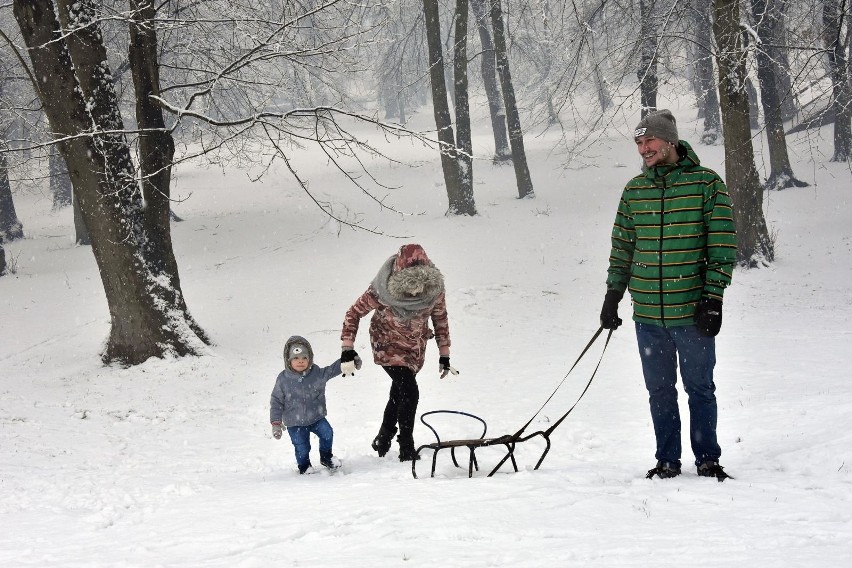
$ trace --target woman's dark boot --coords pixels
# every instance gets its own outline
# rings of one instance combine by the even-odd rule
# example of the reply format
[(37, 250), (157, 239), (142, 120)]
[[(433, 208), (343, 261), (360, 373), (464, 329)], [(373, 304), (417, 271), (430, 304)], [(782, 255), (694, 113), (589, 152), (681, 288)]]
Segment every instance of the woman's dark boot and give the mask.
[(389, 429), (382, 426), (371, 444), (372, 449), (378, 453), (379, 457), (384, 457), (391, 447), (392, 440), (398, 429), (394, 425)]
[(412, 435), (404, 436), (402, 433), (396, 438), (400, 448), (399, 455), (399, 459), (401, 462), (417, 460), (420, 459), (415, 449)]

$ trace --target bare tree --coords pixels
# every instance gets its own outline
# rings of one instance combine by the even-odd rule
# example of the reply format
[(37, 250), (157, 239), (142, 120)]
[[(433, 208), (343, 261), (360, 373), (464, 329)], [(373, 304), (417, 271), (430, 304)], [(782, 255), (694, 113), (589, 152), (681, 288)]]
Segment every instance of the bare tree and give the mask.
[(751, 0), (751, 6), (759, 43), (756, 47), (757, 70), (760, 89), (760, 96), (763, 109), (770, 163), (770, 174), (764, 185), (768, 189), (783, 189), (789, 187), (805, 187), (807, 183), (797, 179), (793, 173), (787, 150), (786, 137), (783, 123), (784, 119), (783, 100), (792, 98), (792, 93), (779, 91), (778, 86), (782, 84), (786, 71), (780, 68), (780, 56), (783, 50), (779, 48), (784, 24), (784, 8), (785, 0)]
[(491, 9), (490, 13), (494, 36), (496, 61), (507, 117), (510, 145), (518, 190), (519, 198), (530, 198), (535, 197), (530, 173), (528, 168), (520, 119), (515, 97), (508, 57), (501, 4), (500, 0), (489, 0)]
[(846, 48), (850, 48), (849, 41), (850, 36), (846, 0), (823, 0), (823, 41), (827, 51), (829, 70), (832, 82), (832, 93), (831, 102), (834, 113), (834, 153), (831, 161), (843, 162), (852, 158), (852, 86), (850, 82)]
[(762, 262), (774, 261), (774, 247), (769, 235), (762, 209), (763, 191), (755, 165), (750, 129), (748, 95), (744, 87), (746, 72), (746, 55), (741, 43), (739, 0), (715, 0), (714, 33), (718, 47), (718, 63), (721, 107), (725, 141), (725, 161), (726, 181), (733, 201), (738, 241), (737, 251), (738, 263), (744, 266), (756, 266)]
[(462, 188), (454, 133), (448, 100), (445, 76), (443, 50), (441, 39), (439, 7), (437, 0), (423, 0), (423, 6), (429, 55), (429, 65), (432, 94), (433, 111), (440, 148), (441, 163), (449, 202), (449, 210), (451, 214), (469, 214), (464, 209), (464, 192)]
[(639, 56), (639, 65), (637, 71), (637, 77), (640, 83), (641, 114), (642, 118), (650, 111), (656, 110), (657, 106), (658, 72), (657, 66), (658, 56), (658, 33), (656, 29), (656, 17), (654, 13), (655, 0), (639, 0), (640, 11)]
[(698, 91), (697, 101), (699, 109), (698, 117), (704, 119), (704, 127), (701, 142), (709, 145), (715, 143), (721, 135), (721, 123), (717, 83), (714, 76), (713, 55), (715, 51), (711, 17), (712, 9), (712, 4), (701, 0), (694, 0), (694, 7), (692, 11), (695, 39), (694, 45), (696, 54), (695, 68)]
[(472, 140), (468, 88), (467, 43), (469, 12), (468, 0), (456, 0), (454, 41), (454, 57), (453, 55), (456, 128), (456, 147), (457, 151), (460, 191), (460, 203), (455, 204), (455, 212), (451, 206), (451, 213), (472, 215), (476, 215), (473, 187), (473, 159)]
[(102, 38), (91, 1), (57, 0), (58, 15), (51, 0), (15, 0), (14, 12), (30, 54), (34, 76), (47, 78), (35, 84), (51, 127), (58, 137), (60, 150), (65, 158), (85, 222), (92, 240), (92, 247), (100, 272), (111, 317), (110, 335), (102, 357), (105, 362), (138, 363), (152, 357), (172, 353), (179, 355), (199, 353), (204, 340), (195, 333), (184, 310), (174, 300), (182, 291), (170, 288), (158, 275), (145, 255), (145, 227), (141, 193), (137, 184), (109, 70)]
[(511, 160), (511, 151), (509, 147), (506, 125), (506, 115), (496, 71), (496, 61), (489, 14), (486, 4), (486, 0), (471, 0), (471, 7), (474, 13), (482, 49), (480, 56), (480, 70), (488, 103), (493, 135), (495, 143), (494, 163), (501, 163)]

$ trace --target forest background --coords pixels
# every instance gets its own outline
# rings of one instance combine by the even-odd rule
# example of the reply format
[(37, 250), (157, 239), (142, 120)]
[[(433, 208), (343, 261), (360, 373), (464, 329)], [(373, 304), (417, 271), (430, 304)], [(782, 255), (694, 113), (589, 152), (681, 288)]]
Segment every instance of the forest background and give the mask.
[[(695, 539), (701, 533), (730, 564), (840, 565), (849, 552), (848, 411), (848, 303), (838, 283), (849, 270), (849, 216), (844, 207), (850, 174), (849, 4), (845, 2), (464, 2), (77, 2), (41, 0), (0, 5), (2, 146), (0, 153), (0, 292), (4, 301), (1, 362), (5, 526), (13, 526), (3, 545), (9, 565), (187, 565), (258, 565), (287, 552), (312, 564), (438, 564), (453, 555), (463, 566), (573, 560), (578, 564), (649, 565), (660, 560), (655, 551), (687, 555), (699, 566), (714, 563)], [(449, 294), (463, 316), (454, 320), (454, 361), (468, 377), (425, 396), (423, 411), (446, 404), (497, 417), (497, 429), (508, 428), (546, 397), (595, 325), (615, 193), (637, 167), (631, 129), (648, 109), (668, 106), (678, 115), (683, 136), (726, 180), (736, 203), (741, 293), (726, 297), (727, 352), (726, 463), (740, 483), (709, 488), (688, 478), (665, 486), (646, 483), (648, 424), (628, 332), (617, 335), (600, 380), (612, 382), (594, 397), (543, 470), (464, 484), (450, 467), (436, 485), (415, 485), (405, 467), (372, 457), (363, 445), (377, 425), (370, 411), (386, 388), (376, 373), (365, 371), (364, 383), (335, 383), (331, 396), (346, 403), (332, 410), (347, 474), (301, 488), (289, 471), (288, 450), (264, 437), (263, 406), (283, 334), (313, 330), (322, 353), (335, 357), (337, 319), (386, 256), (404, 241), (420, 240), (449, 275), (464, 274)], [(538, 357), (517, 376), (529, 391), (522, 394), (503, 368), (505, 355)], [(301, 262), (315, 270), (308, 282), (292, 269)], [(526, 544), (507, 548), (520, 533)]]

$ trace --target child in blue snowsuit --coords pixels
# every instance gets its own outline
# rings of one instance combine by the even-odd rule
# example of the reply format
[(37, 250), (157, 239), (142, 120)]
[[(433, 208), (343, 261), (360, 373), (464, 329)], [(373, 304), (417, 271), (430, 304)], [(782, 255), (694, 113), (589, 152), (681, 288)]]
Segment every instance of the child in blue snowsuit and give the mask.
[(310, 343), (302, 336), (292, 336), (287, 341), (284, 348), (285, 368), (278, 376), (270, 399), (270, 420), (274, 437), (280, 440), (285, 426), (293, 444), (299, 473), (302, 474), (312, 467), (310, 460), (310, 433), (315, 434), (319, 438), (320, 464), (334, 470), (340, 463), (332, 455), (333, 429), (326, 417), (327, 411), (326, 406), (325, 389), (327, 381), (341, 374), (341, 363), (339, 359), (328, 367), (320, 367), (313, 363), (313, 353)]

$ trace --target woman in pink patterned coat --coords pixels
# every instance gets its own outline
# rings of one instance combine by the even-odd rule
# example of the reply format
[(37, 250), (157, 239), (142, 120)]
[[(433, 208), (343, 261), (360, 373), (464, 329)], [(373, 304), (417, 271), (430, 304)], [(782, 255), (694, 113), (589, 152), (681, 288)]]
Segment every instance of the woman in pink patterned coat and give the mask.
[[(439, 348), (439, 370), (442, 378), (452, 371), (449, 361), (450, 339), (443, 276), (429, 259), (424, 249), (418, 244), (402, 245), (397, 254), (387, 259), (368, 288), (346, 312), (341, 335), (343, 373), (352, 373), (360, 359), (353, 347), (361, 318), (372, 312), (369, 333), (375, 363), (383, 367), (392, 382), (379, 433), (372, 442), (372, 448), (382, 457), (389, 451), (393, 437), (398, 427), (399, 461), (409, 461), (416, 458), (413, 437), (413, 431), (419, 396), (416, 375), (424, 365), (427, 340), (435, 338)], [(430, 318), (435, 332), (429, 326)]]

